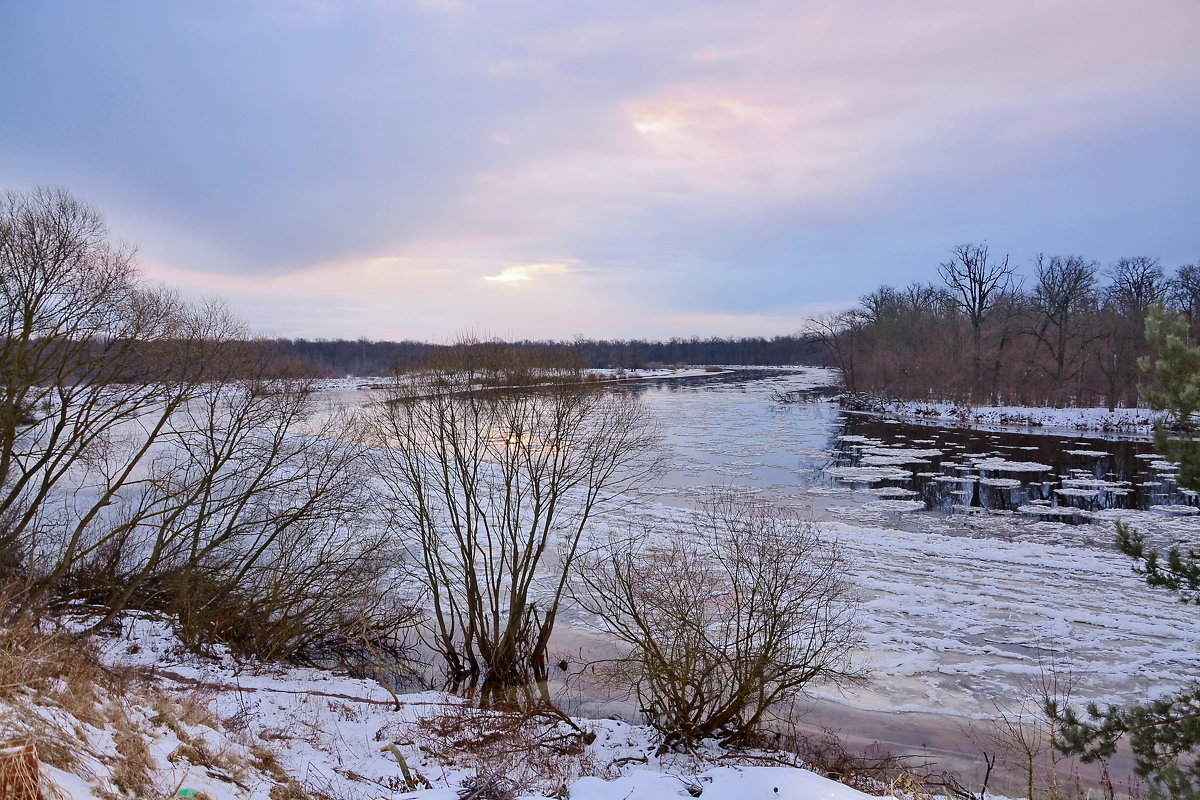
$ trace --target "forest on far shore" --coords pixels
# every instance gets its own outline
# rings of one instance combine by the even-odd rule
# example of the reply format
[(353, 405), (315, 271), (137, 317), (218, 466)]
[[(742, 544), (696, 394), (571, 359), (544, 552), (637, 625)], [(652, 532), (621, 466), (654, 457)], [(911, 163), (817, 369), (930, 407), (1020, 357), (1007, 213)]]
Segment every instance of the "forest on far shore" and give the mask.
[[(951, 258), (937, 267), (935, 281), (898, 288), (884, 285), (860, 298), (854, 309), (796, 324), (802, 331), (788, 336), (676, 338), (663, 341), (588, 339), (512, 342), (516, 348), (567, 350), (586, 367), (628, 369), (711, 364), (836, 366), (842, 370), (847, 389), (896, 399), (1043, 406), (1084, 406), (1131, 407), (1139, 405), (1140, 359), (1154, 355), (1145, 335), (1147, 316), (1160, 305), (1183, 315), (1193, 333), (1200, 322), (1200, 265), (1183, 265), (1168, 273), (1156, 257), (1124, 257), (1107, 266), (1077, 255), (1039, 255), (1023, 274), (1007, 255), (995, 256), (985, 244), (963, 244), (952, 249)], [(415, 366), (443, 346), (424, 342), (282, 338), (268, 341), (277, 359), (327, 377), (384, 376)]]
[(1194, 337), (1200, 317), (1200, 265), (1183, 265), (1168, 275), (1158, 259), (1144, 256), (1121, 258), (1106, 267), (1077, 255), (1039, 255), (1023, 279), (1008, 256), (996, 257), (985, 244), (963, 244), (953, 249), (951, 258), (937, 267), (938, 281), (897, 288), (885, 285), (866, 295), (849, 311), (812, 321), (808, 332), (828, 348), (827, 359), (843, 371), (847, 388), (899, 399), (1042, 406), (1082, 406), (1133, 407), (1139, 404), (1140, 358), (1154, 356), (1146, 337), (1146, 319), (1157, 306), (1183, 314)]
[[(573, 352), (586, 367), (636, 369), (670, 365), (738, 364), (743, 365), (827, 365), (828, 348), (825, 343), (809, 335), (788, 336), (728, 338), (674, 338), (665, 341), (580, 339), (555, 342), (525, 340), (511, 343), (518, 348), (567, 350)], [(415, 366), (442, 346), (416, 341), (382, 341), (335, 339), (292, 339), (282, 338), (269, 341), (279, 359), (310, 366), (326, 377), (359, 376), (387, 376), (398, 370)]]

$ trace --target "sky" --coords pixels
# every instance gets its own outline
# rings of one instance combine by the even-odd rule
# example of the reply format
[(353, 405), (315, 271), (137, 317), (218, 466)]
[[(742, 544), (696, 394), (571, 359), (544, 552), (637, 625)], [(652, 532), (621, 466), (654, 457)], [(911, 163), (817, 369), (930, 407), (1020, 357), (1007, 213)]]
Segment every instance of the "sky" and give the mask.
[(959, 243), (983, 241), (1025, 266), (1038, 254), (1079, 254), (1106, 264), (1124, 255), (1157, 255), (1168, 270), (1200, 259), (1200, 3), (1195, 0), (859, 0), (831, 1), (517, 0), (0, 0), (0, 187), (20, 191), (40, 184), (64, 186), (103, 212), (114, 237), (137, 245), (144, 274), (193, 296), (222, 297), (260, 334), (283, 336), (447, 340), (462, 334), (541, 339), (777, 335), (801, 331), (808, 317), (842, 310), (879, 285), (937, 280), (936, 267)]

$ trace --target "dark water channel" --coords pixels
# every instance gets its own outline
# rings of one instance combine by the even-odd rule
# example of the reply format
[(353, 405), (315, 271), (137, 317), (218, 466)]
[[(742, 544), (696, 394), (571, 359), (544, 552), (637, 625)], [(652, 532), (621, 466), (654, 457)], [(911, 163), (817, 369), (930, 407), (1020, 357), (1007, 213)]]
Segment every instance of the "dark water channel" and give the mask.
[[(1153, 443), (1145, 439), (1068, 431), (975, 430), (951, 425), (912, 424), (844, 410), (835, 403), (837, 375), (829, 370), (759, 367), (739, 367), (723, 372), (616, 383), (610, 390), (637, 394), (658, 423), (668, 458), (654, 485), (638, 492), (645, 498), (670, 506), (695, 506), (716, 487), (751, 491), (774, 503), (810, 508), (815, 516), (826, 514), (832, 507), (863, 506), (872, 511), (972, 513), (987, 510), (1013, 511), (1032, 518), (1079, 523), (1102, 519), (1105, 511), (1129, 509), (1171, 516), (1198, 514), (1200, 506), (1196, 493), (1177, 486), (1177, 468), (1155, 453)], [(364, 392), (333, 392), (343, 405), (362, 405)]]
[(741, 368), (724, 373), (625, 383), (613, 390), (637, 393), (658, 421), (671, 459), (657, 482), (656, 499), (669, 505), (691, 505), (713, 486), (737, 486), (783, 504), (847, 505), (868, 505), (876, 511), (973, 513), (988, 510), (1012, 511), (1034, 518), (1074, 523), (1091, 522), (1108, 510), (1133, 509), (1167, 515), (1192, 515), (1200, 511), (1196, 493), (1178, 488), (1176, 467), (1155, 454), (1152, 441), (1067, 431), (974, 430), (948, 425), (911, 424), (843, 410), (834, 402), (836, 376), (826, 371)]
[(1133, 509), (1171, 514), (1194, 514), (1200, 511), (1196, 493), (1179, 487), (1176, 478), (1178, 469), (1155, 453), (1152, 441), (1085, 437), (1069, 433), (1061, 435), (971, 430), (953, 427), (909, 424), (848, 412), (831, 448), (832, 464), (824, 471), (850, 486), (869, 487), (876, 496), (924, 502), (925, 509), (950, 512), (989, 509), (1017, 511), (1045, 519), (1075, 523), (1091, 521), (1092, 513), (1109, 509)]

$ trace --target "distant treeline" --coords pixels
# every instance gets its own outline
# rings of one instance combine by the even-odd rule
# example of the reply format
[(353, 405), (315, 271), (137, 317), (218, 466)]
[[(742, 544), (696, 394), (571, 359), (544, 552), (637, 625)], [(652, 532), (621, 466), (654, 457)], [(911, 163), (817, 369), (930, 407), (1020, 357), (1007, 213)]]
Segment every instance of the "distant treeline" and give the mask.
[(1155, 257), (1121, 258), (1106, 267), (1078, 255), (1037, 256), (1023, 279), (1007, 256), (997, 257), (984, 245), (964, 244), (952, 250), (952, 257), (938, 268), (939, 281), (898, 288), (885, 285), (860, 299), (857, 308), (813, 322), (809, 331), (828, 346), (833, 362), (842, 368), (848, 388), (912, 400), (955, 401), (1039, 405), (1098, 405), (1132, 407), (1138, 405), (1141, 374), (1137, 360), (1151, 354), (1145, 336), (1146, 317), (1158, 305), (1183, 313), (1195, 332), (1200, 320), (1200, 265), (1181, 266), (1169, 275)]
[[(625, 340), (575, 340), (567, 342), (543, 342), (527, 340), (514, 343), (519, 347), (538, 348), (554, 347), (573, 350), (586, 366), (602, 368), (642, 368), (660, 365), (736, 364), (755, 365), (827, 364), (828, 351), (824, 342), (809, 336), (791, 336), (727, 338), (675, 338), (665, 341)], [(385, 376), (418, 363), (440, 346), (430, 343), (407, 341), (277, 339), (270, 342), (280, 361), (307, 365), (324, 376)]]

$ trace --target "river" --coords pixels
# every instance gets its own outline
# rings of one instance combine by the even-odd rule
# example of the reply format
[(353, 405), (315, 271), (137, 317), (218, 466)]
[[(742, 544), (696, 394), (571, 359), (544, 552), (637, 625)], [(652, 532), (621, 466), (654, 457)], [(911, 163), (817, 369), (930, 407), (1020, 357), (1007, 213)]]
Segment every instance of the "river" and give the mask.
[[(617, 525), (687, 514), (713, 487), (745, 491), (816, 521), (840, 542), (861, 595), (864, 646), (859, 656), (871, 675), (865, 686), (844, 690), (817, 687), (808, 719), (909, 752), (919, 744), (940, 763), (959, 767), (977, 754), (962, 733), (963, 725), (1026, 708), (1041, 674), (1052, 668), (1071, 676), (1074, 701), (1133, 702), (1183, 686), (1200, 673), (1200, 615), (1165, 592), (1150, 590), (1131, 572), (1129, 560), (1112, 548), (1114, 521), (1125, 520), (1161, 544), (1200, 543), (1195, 495), (1174, 484), (1174, 469), (1153, 452), (1152, 441), (1072, 431), (983, 431), (902, 423), (840, 411), (826, 388), (836, 377), (827, 371), (742, 369), (720, 375), (642, 383), (633, 388), (659, 421), (669, 452), (669, 467)], [(561, 638), (565, 651), (582, 647), (591, 624), (579, 618)], [(590, 703), (580, 694), (589, 710), (604, 713), (604, 703)], [(808, 402), (780, 403), (788, 395)]]
[[(861, 597), (862, 647), (857, 657), (870, 676), (864, 685), (848, 689), (814, 686), (808, 724), (840, 729), (854, 741), (876, 740), (901, 752), (922, 751), (940, 765), (961, 768), (978, 755), (961, 730), (974, 722), (1027, 709), (1039, 678), (1051, 666), (1072, 677), (1074, 701), (1134, 702), (1181, 687), (1200, 673), (1200, 615), (1165, 592), (1149, 590), (1112, 546), (1114, 521), (1127, 521), (1157, 543), (1196, 545), (1200, 540), (1195, 494), (1178, 489), (1172, 467), (1155, 454), (1150, 441), (1068, 431), (975, 431), (952, 427), (907, 424), (841, 411), (829, 398), (836, 375), (827, 370), (742, 368), (719, 374), (627, 382), (610, 390), (636, 393), (658, 422), (667, 452), (667, 467), (657, 480), (595, 526), (594, 535), (687, 517), (714, 488), (749, 493), (815, 522), (839, 542)], [(552, 645), (573, 667), (611, 652), (612, 644), (585, 615), (566, 610)], [(567, 707), (584, 714), (633, 716), (634, 708), (590, 685), (584, 672), (562, 689)]]

